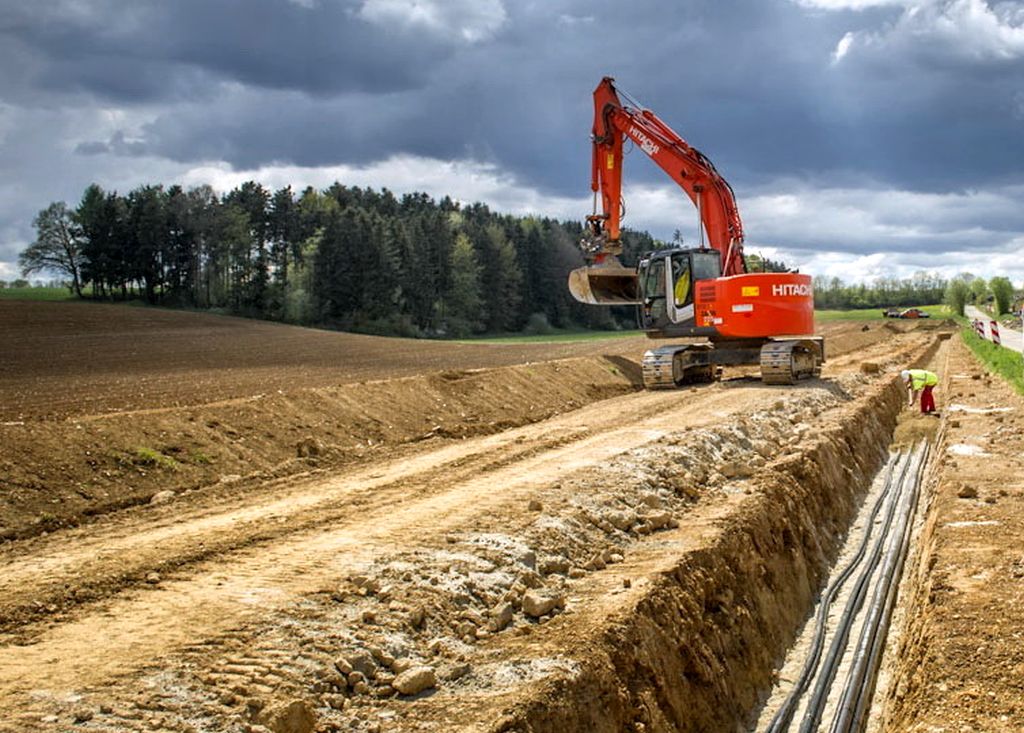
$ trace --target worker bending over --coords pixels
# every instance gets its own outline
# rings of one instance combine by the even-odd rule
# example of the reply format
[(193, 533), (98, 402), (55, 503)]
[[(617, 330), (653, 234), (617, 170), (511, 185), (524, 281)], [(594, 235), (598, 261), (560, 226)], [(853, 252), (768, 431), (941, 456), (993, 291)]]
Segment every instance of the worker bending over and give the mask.
[(908, 406), (912, 406), (919, 392), (920, 394), (920, 412), (925, 415), (935, 413), (935, 405), (933, 391), (938, 382), (938, 376), (932, 372), (920, 369), (902, 370), (900, 374), (907, 387), (908, 393)]

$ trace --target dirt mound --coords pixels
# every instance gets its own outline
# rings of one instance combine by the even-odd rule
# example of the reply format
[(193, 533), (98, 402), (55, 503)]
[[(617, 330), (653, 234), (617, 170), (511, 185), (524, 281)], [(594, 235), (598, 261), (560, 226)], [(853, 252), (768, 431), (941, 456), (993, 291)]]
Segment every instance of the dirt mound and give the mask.
[(392, 447), (412, 442), (487, 434), (536, 421), (599, 400), (636, 389), (635, 376), (624, 372), (623, 364), (596, 356), (487, 370), (451, 370), (430, 375), (267, 394), (199, 406), (113, 414), (58, 422), (34, 421), (0, 425), (0, 437), (6, 449), (0, 459), (0, 481), (6, 489), (0, 497), (0, 537), (22, 537), (77, 523), (83, 518), (153, 500), (163, 492), (189, 492), (204, 488), (238, 492), (270, 479), (380, 458)]

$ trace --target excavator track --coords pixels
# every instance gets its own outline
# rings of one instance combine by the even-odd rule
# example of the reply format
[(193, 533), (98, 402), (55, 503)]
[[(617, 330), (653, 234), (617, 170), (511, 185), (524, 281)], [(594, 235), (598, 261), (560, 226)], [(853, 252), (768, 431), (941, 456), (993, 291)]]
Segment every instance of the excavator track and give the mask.
[(788, 341), (771, 341), (761, 347), (760, 364), (762, 380), (765, 384), (776, 385), (791, 385), (802, 379), (820, 377), (822, 358), (821, 346), (814, 340), (790, 340)]
[(712, 364), (696, 362), (691, 358), (698, 352), (711, 350), (711, 346), (703, 344), (668, 345), (646, 351), (642, 361), (642, 370), (645, 389), (674, 389), (685, 382), (705, 382), (714, 381), (719, 370)]

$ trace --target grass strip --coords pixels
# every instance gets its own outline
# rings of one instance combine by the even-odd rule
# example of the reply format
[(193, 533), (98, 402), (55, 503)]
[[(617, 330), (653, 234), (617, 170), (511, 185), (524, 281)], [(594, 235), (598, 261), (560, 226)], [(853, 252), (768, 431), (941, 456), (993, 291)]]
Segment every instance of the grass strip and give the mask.
[[(879, 307), (874, 308), (865, 308), (838, 310), (820, 309), (815, 310), (815, 319), (819, 321), (854, 321), (885, 320), (883, 313), (886, 309)], [(950, 316), (950, 312), (946, 305), (908, 306), (899, 310), (904, 310), (911, 307), (915, 307), (930, 314), (931, 318), (946, 318)]]
[(987, 368), (998, 374), (1011, 384), (1018, 393), (1024, 395), (1024, 357), (1021, 353), (995, 344), (978, 336), (970, 326), (966, 326), (960, 330), (962, 340)]

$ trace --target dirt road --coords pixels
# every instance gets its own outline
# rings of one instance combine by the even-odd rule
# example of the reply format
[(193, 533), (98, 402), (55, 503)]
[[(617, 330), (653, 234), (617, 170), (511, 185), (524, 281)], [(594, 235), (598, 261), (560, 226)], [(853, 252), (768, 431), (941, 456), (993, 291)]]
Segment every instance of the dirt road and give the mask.
[[(695, 405), (674, 394), (646, 394), (617, 399), (539, 425), (412, 456), (330, 481), (292, 487), (264, 503), (183, 516), (170, 507), (163, 523), (144, 516), (122, 523), (56, 539), (40, 551), (5, 561), (0, 574), (0, 597), (22, 607), (55, 588), (102, 578), (113, 585), (122, 574), (144, 575), (176, 558), (188, 557), (199, 543), (232, 550), (225, 556), (186, 569), (178, 581), (173, 570), (152, 589), (131, 592), (87, 612), (74, 611), (54, 629), (41, 629), (28, 646), (7, 646), (0, 660), (0, 685), (5, 701), (25, 700), (41, 687), (68, 692), (104, 684), (165, 657), (185, 644), (217, 635), (290, 606), (302, 595), (329, 590), (345, 578), (362, 573), (379, 557), (415, 538), (414, 545), (443, 546), (447, 532), (467, 529), (506, 514), (514, 522), (531, 499), (551, 501), (549, 487), (575, 472), (662, 437), (670, 431), (714, 425), (725, 417), (754, 410), (765, 394), (760, 387), (713, 390)], [(247, 548), (266, 522), (303, 528), (276, 541)]]

